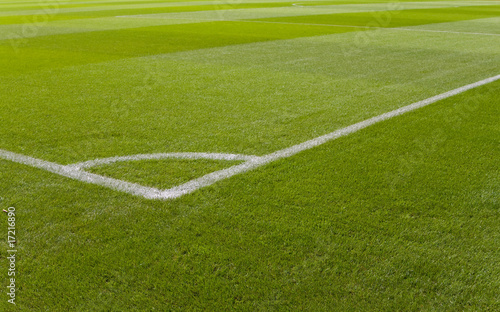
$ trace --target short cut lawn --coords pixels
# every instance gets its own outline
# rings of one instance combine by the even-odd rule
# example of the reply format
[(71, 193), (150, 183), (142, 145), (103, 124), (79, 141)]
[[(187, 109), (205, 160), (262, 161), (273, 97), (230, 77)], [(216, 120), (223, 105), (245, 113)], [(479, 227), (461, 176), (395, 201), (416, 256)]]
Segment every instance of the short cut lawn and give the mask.
[[(0, 308), (6, 311), (500, 311), (500, 125), (500, 81), (494, 81), (311, 149), (221, 181), (172, 200), (152, 200), (68, 178), (0, 158), (0, 207), (16, 207), (15, 305), (7, 301), (11, 249), (7, 241), (8, 219), (5, 213), (0, 223), (4, 237), (0, 242)], [(205, 1), (14, 1), (0, 0), (0, 150), (66, 165), (110, 157), (160, 153), (215, 153), (263, 156), (433, 96), (500, 74), (500, 6), (498, 1), (292, 1), (278, 0)], [(232, 160), (152, 159), (103, 164), (86, 171), (151, 187), (168, 188), (241, 162)]]

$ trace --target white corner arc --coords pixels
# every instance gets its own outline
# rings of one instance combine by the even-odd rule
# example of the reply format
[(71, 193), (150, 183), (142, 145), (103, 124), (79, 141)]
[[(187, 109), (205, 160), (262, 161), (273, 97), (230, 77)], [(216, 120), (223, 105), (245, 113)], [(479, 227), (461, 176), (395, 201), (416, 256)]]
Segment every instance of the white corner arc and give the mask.
[[(341, 137), (348, 135), (375, 124), (412, 111), (475, 88), (500, 80), (500, 74), (432, 97), (365, 120), (299, 144), (262, 156), (214, 153), (163, 153), (113, 157), (93, 160), (70, 165), (63, 165), (0, 149), (0, 159), (6, 160), (45, 170), (59, 175), (84, 182), (98, 185), (137, 196), (141, 196), (147, 199), (159, 199), (164, 200), (177, 198), (236, 175), (261, 167), (277, 160), (290, 157), (298, 153), (318, 146)], [(237, 160), (245, 162), (225, 169), (213, 172), (170, 189), (162, 190), (86, 172), (82, 169), (104, 164), (110, 164), (122, 161), (133, 161), (154, 159), (158, 160), (167, 158), (188, 159)]]

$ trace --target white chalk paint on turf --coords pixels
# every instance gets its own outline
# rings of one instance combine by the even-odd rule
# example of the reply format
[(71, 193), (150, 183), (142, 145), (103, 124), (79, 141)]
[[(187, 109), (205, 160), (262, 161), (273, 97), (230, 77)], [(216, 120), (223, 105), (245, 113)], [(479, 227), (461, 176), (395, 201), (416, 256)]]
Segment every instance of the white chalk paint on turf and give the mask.
[[(229, 20), (235, 22), (260, 23), (279, 24), (294, 25), (317, 26), (327, 27), (350, 28), (368, 29), (379, 30), (390, 30), (409, 31), (420, 32), (443, 33), (457, 34), (474, 35), (496, 36), (500, 36), (500, 34), (491, 33), (475, 32), (458, 31), (438, 30), (432, 30), (421, 28), (416, 28), (394, 27), (383, 27), (369, 26), (347, 25), (326, 24), (304, 23), (283, 22), (265, 21), (241, 20)], [(214, 19), (210, 21), (215, 21)]]
[(161, 191), (157, 189), (144, 186), (95, 174), (90, 173), (67, 166), (23, 155), (0, 149), (0, 159), (9, 160), (18, 163), (41, 169), (66, 177), (84, 182), (107, 187), (119, 191), (139, 196), (143, 196), (147, 198), (155, 198), (147, 196), (154, 196), (154, 194), (160, 195)]
[[(230, 22), (249, 23), (279, 24), (288, 25), (296, 25), (324, 27), (349, 28), (352, 28), (368, 30), (387, 30), (408, 31), (419, 32), (442, 33), (473, 35), (496, 36), (500, 36), (500, 34), (491, 33), (475, 32), (459, 31), (437, 30), (432, 30), (421, 28), (390, 27), (365, 26), (353, 25), (329, 24), (303, 23), (286, 22), (266, 21), (251, 20), (239, 19), (228, 19), (223, 17), (219, 19), (199, 18), (191, 20), (187, 20), (186, 18), (181, 18), (169, 17), (169, 21), (175, 20), (184, 21), (188, 21), (185, 23), (199, 23), (205, 21), (215, 22), (218, 21)], [(114, 16), (117, 18), (148, 18), (143, 15), (130, 15), (128, 16)]]
[(259, 157), (257, 156), (253, 156), (237, 154), (208, 153), (157, 153), (155, 154), (141, 154), (129, 156), (123, 156), (92, 160), (80, 163), (69, 165), (68, 167), (78, 170), (89, 168), (101, 165), (106, 165), (118, 162), (132, 161), (151, 160), (178, 159), (188, 159), (192, 160), (207, 159), (214, 160), (237, 161), (249, 161)]
[(482, 4), (478, 4), (478, 2), (460, 2), (452, 1), (450, 2), (416, 2), (379, 3), (365, 4), (348, 4), (326, 5), (298, 6), (292, 5), (288, 6), (267, 8), (263, 7), (257, 8), (238, 9), (234, 8), (228, 9), (210, 10), (175, 12), (154, 13), (123, 15), (114, 16), (118, 18), (169, 19), (207, 20), (218, 21), (230, 21), (285, 17), (304, 16), (314, 16), (328, 14), (360, 13), (365, 12), (384, 12), (388, 14), (397, 14), (401, 11), (419, 9), (442, 9), (459, 6), (459, 7), (480, 6), (492, 6), (496, 3), (489, 2)]
[[(41, 169), (66, 177), (84, 182), (107, 187), (111, 189), (124, 192), (132, 195), (141, 196), (147, 199), (174, 199), (233, 176), (261, 167), (272, 162), (292, 156), (303, 151), (311, 149), (336, 139), (356, 132), (372, 125), (426, 106), (439, 101), (492, 82), (500, 80), (500, 74), (435, 96), (368, 119), (313, 139), (263, 156), (252, 156), (233, 154), (203, 153), (175, 153), (147, 154), (99, 159), (71, 165), (61, 165), (0, 149), (0, 159), (7, 160)], [(246, 162), (222, 170), (216, 171), (173, 188), (162, 190), (86, 172), (82, 169), (104, 164), (110, 164), (120, 161), (131, 161), (153, 159), (167, 159), (165, 158), (192, 159), (241, 160)]]

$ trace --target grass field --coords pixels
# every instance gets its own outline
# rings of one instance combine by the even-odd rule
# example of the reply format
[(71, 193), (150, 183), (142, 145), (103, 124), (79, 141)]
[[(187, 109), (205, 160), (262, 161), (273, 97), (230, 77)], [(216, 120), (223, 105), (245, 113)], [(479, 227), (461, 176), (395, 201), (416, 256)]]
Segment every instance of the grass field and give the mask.
[[(0, 311), (500, 311), (500, 1), (279, 0), (175, 1), (146, 0), (0, 1), (0, 206), (16, 214), (3, 214), (0, 248)], [(427, 104), (383, 118), (414, 103)]]

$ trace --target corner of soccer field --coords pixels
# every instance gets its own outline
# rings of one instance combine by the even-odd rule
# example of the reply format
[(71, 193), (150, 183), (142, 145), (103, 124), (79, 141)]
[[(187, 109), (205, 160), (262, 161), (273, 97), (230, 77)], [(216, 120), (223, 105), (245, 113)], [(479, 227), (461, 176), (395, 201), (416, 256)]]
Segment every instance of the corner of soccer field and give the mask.
[(24, 1), (0, 0), (0, 210), (0, 278), (0, 311), (448, 311), (500, 311), (500, 66), (500, 1), (441, 1), (339, 0), (291, 2), (287, 0), (202, 1), (146, 0), (79, 1)]

